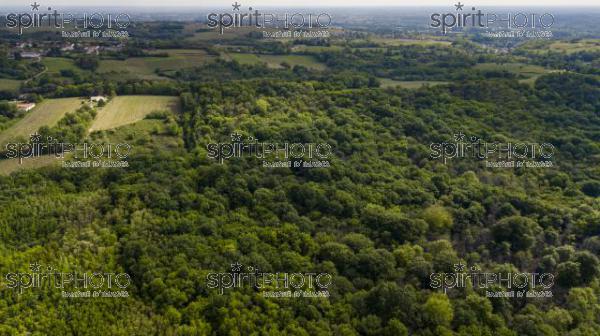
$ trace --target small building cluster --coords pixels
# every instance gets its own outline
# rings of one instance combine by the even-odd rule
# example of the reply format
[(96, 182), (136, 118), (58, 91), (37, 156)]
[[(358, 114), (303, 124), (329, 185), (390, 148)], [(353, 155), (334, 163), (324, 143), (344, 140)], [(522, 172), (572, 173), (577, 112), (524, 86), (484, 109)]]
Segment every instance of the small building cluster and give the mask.
[(124, 44), (108, 45), (82, 44), (84, 43), (63, 42), (59, 43), (50, 41), (34, 42), (20, 42), (15, 44), (8, 52), (8, 57), (12, 59), (20, 58), (25, 59), (29, 59), (37, 61), (41, 61), (42, 57), (47, 56), (59, 56), (55, 54), (68, 53), (79, 53), (91, 55), (99, 55), (102, 51), (113, 52), (119, 52), (124, 48)]
[(36, 105), (35, 103), (29, 102), (17, 102), (17, 109), (25, 112), (29, 111), (35, 107)]

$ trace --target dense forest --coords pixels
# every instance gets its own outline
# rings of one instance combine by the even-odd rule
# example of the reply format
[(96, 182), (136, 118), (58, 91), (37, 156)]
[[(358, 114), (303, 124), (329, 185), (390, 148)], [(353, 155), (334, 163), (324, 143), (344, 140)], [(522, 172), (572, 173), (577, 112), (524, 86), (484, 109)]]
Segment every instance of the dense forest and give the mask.
[[(0, 57), (0, 79), (20, 80), (18, 88), (0, 92), (0, 135), (31, 114), (18, 109), (12, 100), (24, 99), (41, 104), (63, 98), (84, 99), (52, 124), (38, 128), (35, 137), (68, 143), (129, 144), (126, 168), (67, 168), (57, 164), (17, 170), (0, 177), (0, 335), (202, 335), (475, 336), (600, 335), (600, 89), (597, 51), (537, 52), (546, 43), (505, 53), (462, 38), (387, 44), (365, 39), (366, 31), (350, 32), (338, 39), (263, 43), (254, 34), (240, 35), (223, 45), (203, 38), (187, 45), (182, 40), (207, 31), (189, 29), (184, 23), (159, 21), (133, 26), (134, 39), (123, 48), (94, 54), (51, 49), (53, 62), (69, 65), (57, 71), (37, 61)], [(484, 158), (458, 154), (445, 161), (431, 154), (435, 144), (453, 144), (463, 137), (474, 143), (551, 144), (550, 167), (490, 168)], [(222, 160), (210, 156), (211, 145), (246, 142), (276, 144), (327, 144), (331, 151), (327, 167), (265, 167), (263, 161), (281, 159), (276, 152), (264, 158), (249, 152)], [(274, 289), (249, 285), (213, 286), (214, 274), (257, 274), (325, 274), (330, 276), (326, 297), (266, 297), (263, 292)], [(490, 286), (434, 284), (434, 276), (474, 271), (498, 274), (551, 274), (550, 286), (526, 286), (529, 291), (549, 290), (545, 297), (492, 297), (488, 292), (509, 290), (501, 281)], [(132, 123), (113, 128), (91, 128), (117, 98), (145, 95), (176, 100), (176, 109), (155, 111)], [(48, 282), (57, 275), (103, 272), (114, 274), (112, 291), (125, 289), (123, 297), (69, 297)], [(126, 72), (101, 72), (102, 65), (135, 59), (134, 68), (149, 58), (158, 65), (185, 47), (185, 57), (204, 57), (208, 60), (184, 68), (152, 69), (142, 77), (128, 77)], [(251, 63), (248, 54), (276, 61)], [(7, 162), (7, 147), (0, 149), (0, 163)], [(117, 275), (127, 275), (127, 284), (120, 287)], [(416, 87), (402, 87), (405, 82), (424, 82)], [(104, 96), (96, 105), (89, 97)], [(69, 289), (80, 280), (69, 278)], [(34, 280), (31, 273), (49, 275)], [(291, 56), (287, 64), (276, 57)]]
[[(65, 268), (101, 269), (126, 272), (132, 277), (131, 297), (72, 301), (56, 292), (26, 291), (22, 294), (2, 290), (2, 333), (94, 334), (97, 329), (109, 334), (245, 335), (256, 334), (325, 335), (594, 335), (599, 329), (599, 264), (600, 241), (598, 112), (599, 82), (584, 75), (554, 74), (540, 78), (534, 88), (504, 79), (460, 83), (414, 90), (348, 87), (342, 79), (328, 85), (271, 79), (214, 83), (191, 82), (181, 88), (180, 136), (160, 130), (145, 142), (136, 134), (129, 140), (146, 146), (130, 158), (131, 169), (86, 170), (51, 168), (21, 172), (1, 179), (2, 273), (27, 269), (29, 260)], [(494, 141), (510, 139), (553, 143), (557, 147), (554, 169), (521, 168), (489, 171), (476, 159), (456, 159), (447, 164), (431, 159), (427, 143), (449, 141), (457, 131)], [(263, 271), (326, 272), (333, 275), (329, 298), (263, 298), (255, 288), (241, 288), (221, 293), (206, 286), (208, 272), (227, 271), (233, 262), (260, 267)], [(206, 143), (226, 141), (233, 132), (275, 142), (330, 143), (334, 152), (330, 168), (262, 168), (257, 157), (243, 157), (221, 164), (207, 157)], [(430, 273), (451, 272), (456, 264), (478, 265), (482, 270), (544, 272), (557, 275), (552, 298), (487, 298), (479, 288), (456, 288), (445, 293), (430, 287)], [(84, 109), (46, 134), (69, 133), (62, 125), (86, 123), (88, 110)], [(150, 145), (162, 137), (180, 137), (179, 146), (164, 148)]]

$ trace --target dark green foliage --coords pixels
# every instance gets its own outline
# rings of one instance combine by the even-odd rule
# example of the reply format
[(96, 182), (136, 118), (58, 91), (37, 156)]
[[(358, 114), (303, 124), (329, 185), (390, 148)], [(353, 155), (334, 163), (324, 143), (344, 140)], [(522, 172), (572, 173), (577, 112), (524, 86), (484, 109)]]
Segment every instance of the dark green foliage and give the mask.
[[(30, 291), (20, 296), (4, 287), (0, 291), (0, 333), (10, 334), (221, 335), (595, 335), (600, 328), (599, 287), (600, 216), (598, 208), (598, 147), (597, 82), (576, 74), (555, 74), (539, 77), (537, 87), (529, 87), (504, 74), (485, 74), (466, 71), (477, 59), (459, 50), (417, 46), (379, 51), (326, 52), (319, 56), (333, 70), (323, 75), (301, 67), (277, 69), (221, 61), (176, 74), (177, 81), (89, 81), (61, 86), (49, 80), (34, 90), (60, 96), (120, 93), (180, 95), (182, 113), (154, 112), (139, 123), (114, 130), (87, 134), (96, 111), (87, 107), (66, 115), (57, 125), (41, 129), (39, 133), (65, 141), (122, 141), (134, 144), (127, 169), (67, 169), (58, 167), (24, 170), (0, 179), (0, 237), (3, 241), (1, 272), (12, 272), (38, 260), (61, 267), (127, 272), (132, 278), (131, 297), (123, 300), (67, 300), (57, 291)], [(485, 141), (548, 142), (557, 147), (553, 168), (490, 169), (474, 158), (456, 158), (445, 163), (430, 156), (429, 143), (450, 142), (458, 131)], [(329, 298), (269, 299), (250, 286), (225, 290), (223, 294), (207, 285), (207, 273), (229, 271), (235, 262), (267, 272), (325, 272), (333, 275)], [(331, 167), (306, 169), (262, 168), (260, 158), (248, 156), (220, 161), (207, 158), (208, 143), (230, 143), (232, 132), (274, 143), (327, 143), (333, 148)], [(544, 272), (556, 275), (552, 298), (488, 298), (482, 288), (432, 289), (430, 273), (452, 273), (459, 264), (480, 267), (483, 272)], [(402, 79), (458, 79), (449, 85), (411, 90), (376, 87), (381, 76)], [(155, 23), (174, 34), (181, 34), (181, 24)], [(265, 52), (285, 52), (278, 43), (262, 47)], [(178, 44), (161, 33), (154, 33), (165, 45)], [(139, 56), (137, 47), (125, 51)], [(138, 26), (141, 34), (153, 34)]]
[(510, 245), (512, 250), (516, 251), (528, 249), (534, 244), (536, 232), (539, 232), (539, 226), (532, 220), (528, 218), (517, 216), (509, 217), (500, 220), (492, 229), (492, 233), (498, 242), (508, 242)]
[(95, 71), (99, 66), (99, 61), (98, 57), (93, 56), (89, 55), (85, 55), (80, 57), (75, 60), (76, 65), (80, 67), (81, 69)]

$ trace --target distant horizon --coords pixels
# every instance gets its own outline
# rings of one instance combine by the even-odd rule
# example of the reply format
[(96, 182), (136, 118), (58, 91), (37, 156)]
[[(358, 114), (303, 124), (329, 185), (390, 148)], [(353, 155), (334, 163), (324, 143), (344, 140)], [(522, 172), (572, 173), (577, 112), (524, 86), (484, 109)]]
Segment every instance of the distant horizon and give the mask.
[[(260, 1), (244, 1), (238, 0), (237, 2), (243, 6), (247, 4), (254, 7), (283, 8), (305, 8), (309, 7), (340, 8), (413, 8), (413, 9), (438, 7), (452, 7), (457, 1), (422, 0), (416, 5), (406, 0), (404, 4), (397, 1), (385, 0), (362, 1), (354, 0), (343, 1), (339, 0), (306, 0), (300, 5), (292, 1), (258, 0)], [(124, 6), (123, 1), (113, 0), (80, 0), (78, 5), (74, 5), (70, 0), (54, 0), (44, 1), (37, 1), (42, 7), (49, 6), (55, 6), (79, 8), (92, 7), (105, 7), (144, 8), (148, 9), (155, 8), (226, 8), (236, 1), (211, 0), (200, 4), (194, 0), (176, 0), (167, 2), (160, 0), (131, 0)], [(566, 0), (551, 0), (547, 1), (541, 0), (501, 2), (497, 0), (471, 1), (460, 1), (468, 7), (474, 6), (479, 8), (488, 7), (515, 7), (519, 8), (538, 7), (551, 8), (555, 7), (566, 8), (600, 8), (600, 2), (589, 0), (570, 1)], [(7, 0), (0, 8), (14, 8), (29, 7), (35, 1)]]
[[(416, 10), (421, 9), (425, 10), (434, 8), (437, 9), (449, 6), (435, 5), (418, 6), (400, 5), (350, 5), (346, 6), (338, 5), (306, 5), (302, 6), (296, 5), (269, 5), (253, 4), (252, 6), (257, 9), (264, 8), (280, 9), (293, 8), (319, 8), (342, 9), (359, 9), (370, 8), (374, 9), (385, 8), (391, 8), (395, 9), (404, 8)], [(154, 9), (184, 9), (188, 8), (201, 9), (213, 9), (218, 8), (227, 9), (227, 6), (211, 5), (152, 5), (152, 6), (132, 4), (124, 5), (109, 5), (105, 4), (99, 5), (90, 5), (55, 4), (55, 9), (62, 8), (131, 8), (151, 10)], [(484, 5), (474, 6), (478, 8), (556, 8), (576, 10), (579, 9), (596, 9), (600, 10), (600, 5), (552, 5), (548, 6), (538, 5), (505, 5)], [(0, 12), (6, 9), (20, 9), (24, 6), (14, 5), (0, 6)]]

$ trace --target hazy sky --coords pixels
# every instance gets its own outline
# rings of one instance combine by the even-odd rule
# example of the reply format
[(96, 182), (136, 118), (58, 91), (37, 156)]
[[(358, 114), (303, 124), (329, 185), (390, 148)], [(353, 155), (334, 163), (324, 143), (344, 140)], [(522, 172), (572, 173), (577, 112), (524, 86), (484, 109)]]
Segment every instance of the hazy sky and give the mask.
[[(365, 6), (451, 6), (457, 1), (453, 0), (414, 0), (412, 1), (406, 0), (297, 0), (238, 0), (242, 5), (265, 6), (271, 7), (286, 6), (308, 7), (313, 6), (328, 6), (335, 7), (342, 6), (346, 7)], [(36, 0), (43, 6), (134, 6), (138, 7), (159, 6), (173, 7), (178, 6), (221, 7), (225, 8), (231, 5), (235, 1), (229, 0), (79, 0), (75, 1), (71, 0)], [(471, 1), (464, 0), (462, 2), (468, 6), (499, 6), (516, 5), (521, 7), (534, 6), (600, 6), (600, 0), (478, 0)], [(3, 6), (12, 6), (24, 7), (29, 5), (34, 2), (31, 0), (1, 0)]]

